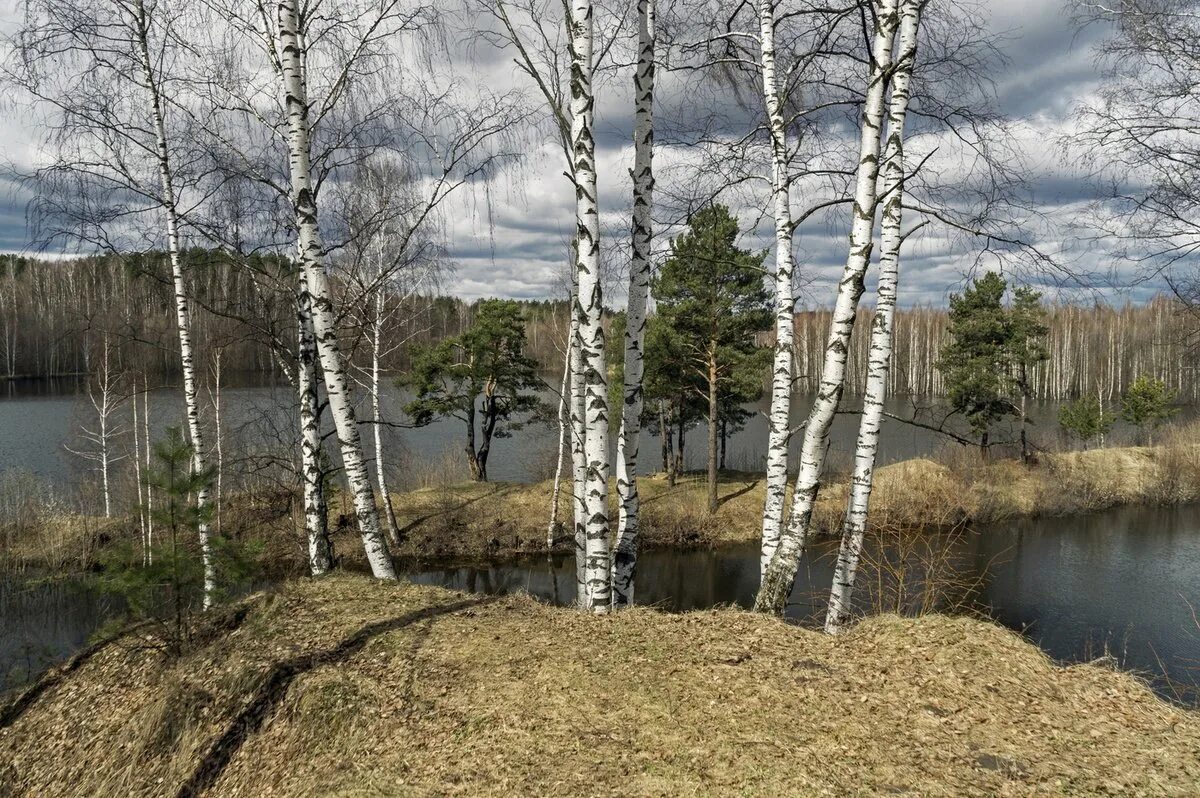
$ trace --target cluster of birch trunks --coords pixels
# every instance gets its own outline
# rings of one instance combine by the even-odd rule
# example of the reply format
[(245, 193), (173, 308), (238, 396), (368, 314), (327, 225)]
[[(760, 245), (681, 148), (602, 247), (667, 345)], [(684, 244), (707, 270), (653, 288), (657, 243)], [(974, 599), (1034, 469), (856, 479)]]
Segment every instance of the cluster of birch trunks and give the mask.
[[(762, 0), (758, 8), (759, 29), (737, 34), (758, 41), (764, 110), (773, 153), (772, 188), (776, 235), (774, 283), (776, 296), (775, 354), (772, 369), (766, 492), (762, 532), (761, 583), (755, 607), (763, 612), (783, 613), (807, 541), (829, 432), (845, 388), (847, 355), (876, 233), (876, 218), (881, 218), (878, 292), (871, 334), (868, 374), (853, 480), (825, 628), (834, 633), (848, 620), (856, 569), (863, 540), (892, 345), (904, 203), (904, 128), (917, 52), (918, 29), (926, 0), (873, 0), (864, 19), (873, 22), (861, 107), (860, 146), (854, 174), (853, 201), (847, 260), (837, 290), (815, 401), (803, 428), (803, 443), (790, 506), (785, 513), (789, 441), (794, 432), (790, 410), (795, 374), (795, 311), (791, 182), (787, 165), (790, 129), (775, 58), (778, 5)], [(632, 242), (623, 396), (617, 446), (618, 520), (613, 531), (608, 513), (609, 425), (617, 419), (608, 409), (600, 312), (598, 219), (592, 111), (594, 104), (592, 6), (585, 0), (570, 3), (571, 69), (570, 143), (577, 202), (575, 304), (565, 406), (572, 458), (578, 604), (584, 610), (601, 613), (633, 602), (638, 533), (637, 436), (641, 404), (642, 354), (648, 286), (652, 195), (652, 113), (655, 49), (653, 2), (639, 1), (639, 56), (634, 89), (635, 107)]]

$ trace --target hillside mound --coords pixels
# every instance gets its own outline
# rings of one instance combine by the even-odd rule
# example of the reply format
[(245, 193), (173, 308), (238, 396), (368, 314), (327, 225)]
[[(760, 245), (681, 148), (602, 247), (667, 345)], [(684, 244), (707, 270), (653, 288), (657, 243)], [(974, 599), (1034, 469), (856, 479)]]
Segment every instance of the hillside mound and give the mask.
[(943, 617), (870, 619), (838, 640), (743, 611), (720, 610), (674, 615), (642, 608), (612, 617), (590, 617), (520, 597), (490, 598), (339, 576), (321, 581), (297, 581), (212, 617), (183, 654), (167, 655), (144, 628), (73, 662), (0, 718), (0, 796), (596, 795), (1193, 795), (1200, 780), (1200, 716), (1164, 703), (1133, 677), (1095, 666), (1059, 667), (1015, 634), (981, 621)]

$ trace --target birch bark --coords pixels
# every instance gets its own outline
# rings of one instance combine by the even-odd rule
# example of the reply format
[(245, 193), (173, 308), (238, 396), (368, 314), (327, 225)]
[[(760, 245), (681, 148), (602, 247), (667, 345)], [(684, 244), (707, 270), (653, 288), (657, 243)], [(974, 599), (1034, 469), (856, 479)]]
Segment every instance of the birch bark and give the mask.
[[(180, 256), (180, 241), (173, 172), (167, 143), (163, 107), (153, 61), (149, 52), (149, 21), (143, 0), (136, 0), (135, 7), (140, 62), (149, 97), (156, 144), (156, 153), (162, 194), (161, 201), (166, 219), (168, 254), (171, 267), (177, 330), (180, 346), (181, 371), (183, 376), (186, 421), (192, 452), (192, 468), (197, 474), (206, 471), (206, 458), (200, 421), (193, 349), (191, 338), (191, 315)], [(204, 588), (202, 602), (205, 610), (212, 606), (216, 589), (216, 575), (208, 524), (202, 520), (197, 527), (200, 541)], [(202, 489), (196, 493), (197, 508), (203, 510), (208, 502), (208, 489)]]
[(576, 300), (585, 397), (584, 419), (585, 425), (584, 447), (587, 469), (584, 489), (586, 562), (585, 609), (597, 613), (607, 613), (611, 600), (608, 505), (609, 451), (609, 427), (604, 333), (601, 323), (603, 306), (599, 267), (599, 229), (594, 130), (594, 103), (592, 82), (594, 65), (593, 42), (594, 9), (591, 0), (571, 0), (569, 20), (571, 58), (571, 139), (576, 189), (577, 253), (578, 294)]
[(573, 344), (569, 333), (568, 336), (559, 395), (558, 419), (560, 427), (558, 445), (558, 453), (551, 498), (551, 509), (547, 528), (546, 545), (548, 551), (554, 548), (555, 534), (560, 525), (558, 519), (562, 477), (571, 428), (571, 421), (568, 406), (571, 381), (571, 357), (573, 350)]
[(776, 262), (774, 285), (776, 298), (775, 313), (775, 345), (773, 362), (766, 475), (766, 496), (764, 505), (760, 562), (760, 578), (764, 576), (768, 565), (778, 546), (782, 530), (787, 478), (788, 445), (790, 436), (790, 414), (795, 348), (792, 240), (793, 234), (787, 152), (787, 134), (779, 94), (775, 52), (775, 0), (759, 0), (761, 65), (763, 76), (763, 94), (771, 142), (773, 207), (775, 220)]
[(763, 575), (755, 606), (756, 611), (782, 614), (804, 551), (826, 451), (825, 442), (843, 393), (849, 346), (873, 241), (881, 133), (883, 120), (885, 87), (891, 71), (892, 53), (898, 21), (897, 0), (876, 0), (871, 61), (862, 115), (860, 147), (848, 257), (838, 288), (817, 394), (805, 428), (799, 468), (794, 487), (790, 515), (778, 546)]
[(287, 116), (291, 195), (299, 241), (300, 258), (311, 300), (313, 327), (329, 405), (339, 440), (344, 468), (354, 500), (356, 515), (367, 559), (375, 578), (394, 580), (396, 575), (385, 540), (380, 532), (374, 495), (366, 465), (355, 411), (351, 400), (344, 359), (337, 341), (331, 295), (324, 267), (317, 208), (310, 168), (310, 138), (307, 94), (299, 35), (299, 0), (280, 0), (277, 6), (278, 42), (281, 87)]
[(617, 538), (612, 567), (612, 601), (614, 608), (633, 604), (639, 522), (639, 501), (636, 470), (639, 449), (640, 423), (643, 406), (644, 343), (651, 270), (653, 189), (653, 106), (655, 71), (655, 0), (638, 0), (639, 52), (634, 81), (635, 107), (632, 232), (632, 253), (624, 345), (624, 377), (621, 425), (617, 446), (617, 490), (620, 501)]
[(299, 419), (301, 435), (301, 469), (305, 525), (308, 541), (310, 571), (313, 576), (320, 576), (330, 571), (332, 558), (327, 525), (320, 459), (321, 446), (316, 337), (313, 329), (310, 297), (304, 273), (301, 269), (298, 275), (297, 308), (298, 332), (297, 385), (299, 396)]
[(374, 313), (371, 338), (372, 358), (370, 390), (371, 396), (376, 473), (377, 483), (384, 509), (389, 541), (398, 548), (401, 544), (399, 527), (386, 480), (384, 450), (382, 438), (381, 389), (381, 359), (386, 306), (386, 275), (381, 244), (374, 304)]
[(576, 311), (577, 301), (577, 290), (572, 291), (572, 319), (570, 329), (570, 367), (571, 381), (570, 416), (572, 467), (572, 495), (574, 507), (574, 520), (573, 535), (576, 558), (576, 590), (577, 604), (581, 609), (587, 607), (587, 509), (585, 498), (587, 475), (587, 459), (584, 447), (586, 400), (582, 358), (579, 339), (579, 319)]
[(883, 206), (881, 224), (878, 297), (871, 335), (866, 389), (856, 448), (854, 473), (825, 625), (825, 632), (836, 635), (849, 620), (855, 580), (866, 524), (894, 338), (893, 326), (899, 275), (904, 174), (903, 136), (916, 51), (922, 0), (902, 0), (898, 39), (898, 54), (891, 85), (887, 135), (883, 164), (882, 192)]

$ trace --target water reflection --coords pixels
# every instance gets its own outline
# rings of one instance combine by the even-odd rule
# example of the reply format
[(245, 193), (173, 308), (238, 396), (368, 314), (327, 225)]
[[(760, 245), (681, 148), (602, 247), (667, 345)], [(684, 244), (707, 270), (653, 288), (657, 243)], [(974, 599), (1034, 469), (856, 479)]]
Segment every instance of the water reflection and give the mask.
[[(1200, 609), (1200, 509), (1194, 507), (1124, 508), (1088, 516), (1022, 520), (948, 539), (929, 538), (904, 550), (916, 553), (904, 574), (906, 606), (927, 601), (920, 587), (929, 569), (925, 551), (946, 551), (934, 602), (938, 607), (985, 611), (1005, 626), (1023, 633), (1056, 660), (1087, 661), (1109, 653), (1124, 667), (1157, 676), (1155, 686), (1166, 696), (1173, 692), (1161, 675), (1200, 691), (1200, 632), (1188, 602)], [(77, 649), (115, 609), (110, 599), (74, 585), (11, 580), (0, 584), (0, 685), (10, 684)], [(662, 551), (645, 553), (639, 560), (636, 602), (675, 612), (724, 605), (751, 606), (758, 582), (758, 547), (751, 544), (710, 551)], [(408, 574), (415, 582), (480, 593), (524, 592), (564, 606), (574, 602), (574, 557), (554, 559), (462, 567), (431, 567)], [(834, 542), (825, 540), (803, 562), (788, 608), (788, 616), (804, 624), (821, 619), (833, 568)], [(856, 598), (860, 610), (896, 604), (895, 575), (866, 563)]]

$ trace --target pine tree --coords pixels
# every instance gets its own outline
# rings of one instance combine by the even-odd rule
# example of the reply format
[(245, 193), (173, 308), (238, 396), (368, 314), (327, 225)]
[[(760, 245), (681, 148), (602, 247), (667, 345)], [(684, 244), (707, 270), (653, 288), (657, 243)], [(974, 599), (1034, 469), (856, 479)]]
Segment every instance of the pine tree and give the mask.
[(1148, 443), (1153, 444), (1153, 432), (1177, 411), (1172, 405), (1176, 395), (1168, 389), (1164, 381), (1142, 375), (1135, 379), (1121, 399), (1122, 417), (1125, 421), (1138, 428), (1147, 439)]
[(771, 325), (771, 298), (762, 278), (765, 253), (756, 253), (736, 247), (739, 225), (725, 206), (715, 205), (694, 213), (687, 230), (671, 242), (671, 252), (653, 286), (659, 316), (674, 333), (683, 360), (684, 374), (707, 399), (708, 443), (707, 487), (709, 512), (717, 509), (718, 444), (722, 394), (731, 386), (745, 384), (744, 372), (761, 373), (769, 361), (770, 351), (756, 347), (753, 335)]

